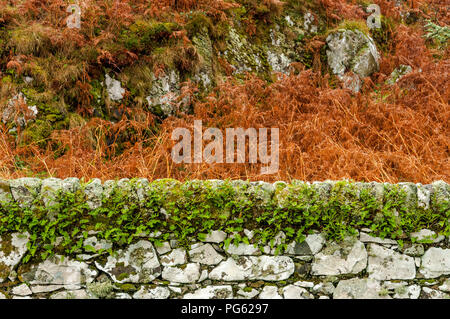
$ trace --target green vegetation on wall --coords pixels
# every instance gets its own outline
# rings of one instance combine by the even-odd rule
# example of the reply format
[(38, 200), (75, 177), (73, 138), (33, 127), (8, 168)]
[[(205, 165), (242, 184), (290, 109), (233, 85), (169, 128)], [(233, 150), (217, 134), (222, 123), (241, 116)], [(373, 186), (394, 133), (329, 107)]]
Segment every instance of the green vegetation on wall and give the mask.
[[(44, 259), (54, 253), (69, 255), (78, 251), (83, 245), (83, 241), (94, 231), (97, 237), (109, 240), (116, 246), (126, 245), (143, 236), (157, 244), (174, 238), (182, 245), (187, 246), (194, 240), (203, 240), (211, 230), (223, 230), (229, 235), (224, 244), (255, 243), (261, 246), (274, 244), (279, 231), (285, 232), (286, 242), (276, 247), (278, 252), (282, 251), (291, 240), (302, 242), (307, 234), (316, 231), (322, 232), (330, 239), (340, 241), (349, 235), (356, 234), (357, 229), (370, 228), (375, 236), (395, 238), (400, 244), (412, 232), (427, 228), (448, 236), (450, 232), (450, 200), (435, 192), (431, 200), (431, 208), (426, 209), (419, 206), (400, 185), (378, 184), (385, 188), (381, 194), (362, 184), (343, 181), (332, 184), (320, 183), (311, 185), (299, 182), (285, 183), (276, 183), (274, 189), (268, 189), (266, 184), (253, 184), (241, 181), (191, 181), (183, 183), (173, 180), (160, 180), (150, 183), (144, 192), (137, 180), (133, 180), (124, 187), (115, 185), (104, 193), (101, 207), (91, 210), (87, 201), (84, 184), (76, 193), (58, 192), (50, 205), (46, 194), (47, 208), (43, 201), (43, 196), (39, 196), (29, 207), (15, 202), (3, 202), (0, 207), (0, 237), (17, 231), (30, 233), (29, 252), (25, 259), (25, 263), (32, 257)], [(251, 240), (244, 234), (243, 229), (253, 230), (254, 235)]]

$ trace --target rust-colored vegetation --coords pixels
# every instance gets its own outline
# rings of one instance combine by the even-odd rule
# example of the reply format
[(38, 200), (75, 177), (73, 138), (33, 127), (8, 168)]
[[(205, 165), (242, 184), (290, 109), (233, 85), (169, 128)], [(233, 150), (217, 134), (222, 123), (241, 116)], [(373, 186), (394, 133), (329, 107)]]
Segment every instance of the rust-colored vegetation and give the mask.
[[(83, 13), (83, 22), (81, 30), (65, 28), (66, 9), (70, 1), (56, 0), (0, 0), (0, 113), (10, 98), (25, 88), (24, 84), (15, 80), (25, 74), (32, 76), (40, 87), (31, 92), (36, 102), (46, 106), (54, 116), (39, 117), (24, 133), (19, 126), (13, 135), (7, 124), (0, 122), (0, 177), (46, 176), (112, 179), (126, 177), (193, 179), (243, 179), (271, 181), (297, 179), (309, 181), (346, 178), (361, 181), (381, 181), (394, 183), (404, 181), (427, 183), (440, 179), (450, 182), (450, 124), (449, 47), (425, 39), (424, 25), (428, 19), (442, 26), (449, 26), (449, 10), (446, 1), (410, 1), (399, 8), (394, 5), (395, 1), (373, 0), (380, 6), (388, 25), (380, 35), (381, 70), (366, 80), (361, 92), (356, 94), (346, 89), (329, 73), (323, 59), (324, 33), (310, 39), (308, 48), (314, 62), (308, 66), (296, 61), (292, 75), (274, 75), (270, 81), (249, 73), (242, 79), (235, 78), (226, 60), (217, 59), (223, 75), (208, 93), (201, 93), (189, 80), (182, 86), (182, 96), (191, 96), (193, 111), (162, 119), (149, 112), (138, 92), (147, 90), (145, 85), (138, 86), (135, 93), (127, 90), (115, 115), (99, 116), (94, 109), (96, 79), (106, 68), (117, 75), (136, 66), (131, 75), (145, 77), (145, 70), (163, 74), (170, 63), (188, 73), (195, 68), (199, 58), (193, 46), (188, 24), (188, 12), (202, 12), (211, 20), (219, 45), (221, 40), (220, 26), (231, 22), (230, 17), (236, 8), (245, 5), (247, 13), (244, 23), (250, 35), (258, 36), (258, 20), (268, 23), (287, 6), (302, 8), (309, 6), (310, 1), (244, 0), (237, 1), (195, 0), (79, 0)], [(231, 128), (238, 127), (247, 128), (278, 127), (280, 131), (280, 168), (276, 175), (260, 175), (260, 164), (176, 164), (171, 160), (172, 132), (177, 126), (192, 129), (194, 119), (203, 119), (203, 127)], [(330, 30), (345, 20), (360, 20), (364, 23), (368, 15), (358, 1), (317, 0), (313, 7), (323, 16)], [(149, 21), (160, 24), (144, 46), (123, 40), (124, 30), (143, 25)], [(414, 69), (394, 85), (385, 84), (389, 76), (399, 64), (409, 65)], [(400, 15), (406, 13), (412, 20), (405, 23)], [(18, 102), (16, 119), (24, 106)], [(125, 75), (122, 82), (133, 81)]]

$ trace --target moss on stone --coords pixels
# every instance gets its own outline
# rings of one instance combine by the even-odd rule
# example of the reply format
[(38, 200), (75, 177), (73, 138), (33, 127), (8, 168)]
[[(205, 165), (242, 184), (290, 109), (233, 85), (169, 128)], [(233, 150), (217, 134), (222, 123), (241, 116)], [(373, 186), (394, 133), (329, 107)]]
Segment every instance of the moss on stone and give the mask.
[(28, 126), (24, 131), (21, 136), (21, 144), (24, 145), (36, 144), (41, 147), (45, 147), (47, 145), (47, 141), (53, 130), (51, 125), (49, 121), (43, 120), (38, 120), (35, 122)]

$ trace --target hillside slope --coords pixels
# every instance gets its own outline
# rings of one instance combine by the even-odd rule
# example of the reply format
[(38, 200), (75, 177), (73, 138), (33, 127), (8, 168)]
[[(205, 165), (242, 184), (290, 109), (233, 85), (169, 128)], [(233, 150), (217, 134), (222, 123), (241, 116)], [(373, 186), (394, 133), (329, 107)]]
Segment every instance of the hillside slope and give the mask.
[[(81, 28), (68, 28), (66, 23), (69, 1), (0, 0), (0, 178), (31, 176), (122, 178), (129, 177), (198, 179), (303, 180), (348, 179), (397, 183), (403, 181), (427, 183), (440, 179), (449, 181), (450, 110), (449, 105), (449, 18), (445, 1), (374, 1), (381, 9), (381, 27), (372, 29), (367, 26), (369, 1), (238, 0), (220, 1), (163, 0), (153, 1), (136, 0), (122, 1), (102, 0), (78, 1), (81, 12)], [(202, 119), (204, 128), (280, 128), (280, 168), (277, 174), (260, 175), (260, 164), (176, 164), (171, 160), (172, 132), (177, 126), (192, 129), (194, 119)], [(348, 41), (346, 48), (338, 47), (342, 40)]]

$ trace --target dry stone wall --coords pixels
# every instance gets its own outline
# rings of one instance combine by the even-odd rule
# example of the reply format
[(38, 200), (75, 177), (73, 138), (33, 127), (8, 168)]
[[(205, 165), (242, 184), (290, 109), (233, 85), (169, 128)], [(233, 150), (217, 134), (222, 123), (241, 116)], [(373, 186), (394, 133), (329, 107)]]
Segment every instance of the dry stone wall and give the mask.
[[(243, 230), (231, 232), (227, 229), (211, 229), (206, 235), (188, 238), (188, 246), (173, 233), (162, 232), (143, 233), (126, 243), (118, 243), (100, 236), (101, 231), (89, 230), (83, 235), (74, 235), (81, 243), (77, 249), (68, 253), (58, 250), (44, 258), (36, 254), (25, 260), (36, 241), (35, 234), (21, 230), (0, 232), (0, 299), (64, 299), (68, 298), (83, 299), (111, 298), (122, 299), (165, 299), (169, 298), (200, 299), (224, 298), (247, 299), (340, 299), (344, 298), (387, 299), (450, 298), (450, 243), (448, 235), (429, 229), (416, 230), (401, 238), (394, 239), (388, 234), (381, 239), (373, 228), (361, 227), (340, 240), (330, 238), (324, 229), (311, 229), (302, 240), (292, 240), (289, 229), (282, 229), (268, 242), (255, 241), (258, 229), (244, 226)], [(37, 197), (48, 208), (50, 220), (56, 216), (50, 207), (58, 200), (52, 195), (58, 188), (68, 193), (80, 189), (84, 192), (89, 212), (101, 208), (107, 198), (113, 199), (111, 191), (116, 186), (133, 192), (135, 202), (140, 202), (148, 193), (145, 187), (151, 187), (151, 183), (141, 179), (136, 181), (144, 188), (138, 188), (128, 180), (102, 182), (96, 179), (84, 185), (77, 179), (24, 179), (0, 181), (0, 203), (16, 202), (21, 207), (34, 207)], [(442, 181), (427, 185), (405, 183), (397, 186), (406, 190), (407, 206), (426, 209), (443, 214), (448, 218), (449, 185)], [(280, 182), (273, 184), (259, 182), (248, 184), (245, 192), (237, 193), (245, 197), (258, 192), (259, 205), (271, 200), (280, 207), (287, 206), (286, 187), (279, 188)], [(379, 197), (394, 185), (373, 183), (357, 183), (356, 189), (380, 190)], [(327, 181), (313, 184), (321, 196), (328, 197), (336, 182)], [(0, 229), (10, 223), (4, 210)], [(385, 200), (380, 199), (381, 209), (387, 209)], [(241, 242), (234, 241), (237, 235), (247, 238)], [(59, 234), (57, 241), (64, 242), (66, 236)], [(161, 208), (166, 215), (174, 213)], [(176, 181), (164, 181), (173, 186)]]

